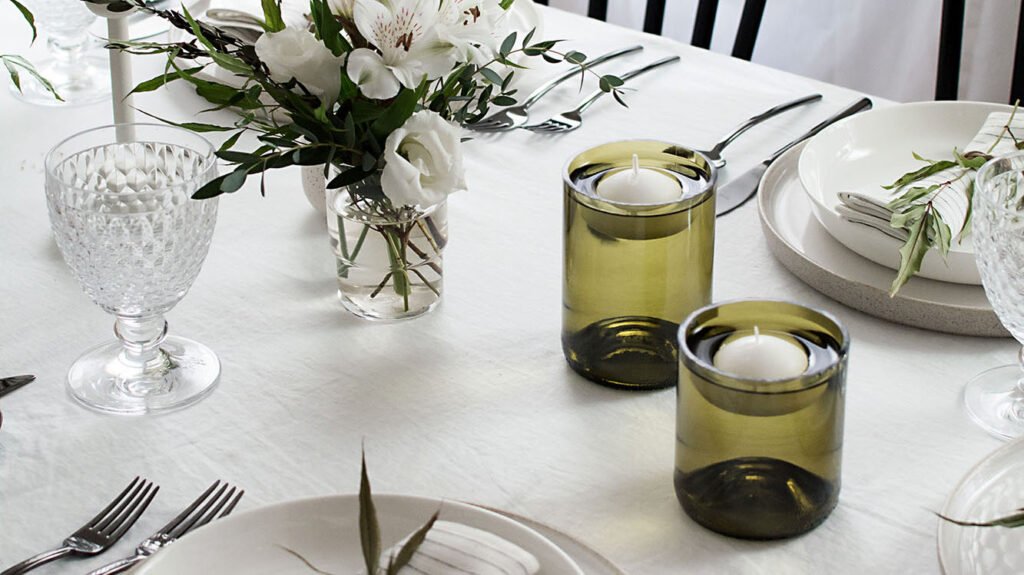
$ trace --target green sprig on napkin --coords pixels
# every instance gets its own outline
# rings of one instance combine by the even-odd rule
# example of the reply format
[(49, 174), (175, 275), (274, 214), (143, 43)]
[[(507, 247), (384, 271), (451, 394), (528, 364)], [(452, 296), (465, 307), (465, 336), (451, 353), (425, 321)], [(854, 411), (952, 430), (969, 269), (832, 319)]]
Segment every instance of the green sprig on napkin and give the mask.
[[(938, 248), (943, 257), (947, 257), (953, 238), (951, 228), (939, 208), (950, 204), (949, 194), (960, 192), (966, 197), (966, 209), (962, 221), (956, 222), (958, 242), (970, 233), (975, 172), (992, 157), (992, 153), (1008, 137), (1013, 141), (1013, 149), (1024, 149), (1024, 142), (1018, 141), (1011, 129), (1017, 109), (1015, 105), (1007, 120), (985, 151), (969, 150), (963, 154), (954, 148), (953, 159), (931, 160), (914, 153), (914, 159), (926, 163), (923, 167), (903, 175), (882, 189), (902, 191), (886, 205), (892, 211), (890, 227), (905, 230), (909, 236), (900, 250), (900, 267), (890, 289), (890, 296), (894, 296), (905, 283), (918, 272), (929, 249)], [(989, 137), (984, 128), (968, 147), (976, 146), (980, 139)]]

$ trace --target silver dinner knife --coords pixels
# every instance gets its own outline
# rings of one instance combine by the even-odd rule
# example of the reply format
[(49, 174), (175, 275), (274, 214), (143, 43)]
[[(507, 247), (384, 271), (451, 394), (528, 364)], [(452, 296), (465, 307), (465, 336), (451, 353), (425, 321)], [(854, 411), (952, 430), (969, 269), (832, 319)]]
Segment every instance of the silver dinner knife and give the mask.
[(16, 376), (6, 377), (0, 378), (0, 397), (14, 391), (32, 382), (36, 379), (34, 375), (20, 375)]
[(809, 131), (782, 147), (762, 162), (717, 190), (716, 205), (716, 216), (721, 216), (738, 208), (755, 195), (762, 177), (769, 166), (784, 153), (801, 142), (813, 136), (830, 125), (840, 120), (872, 107), (872, 102), (869, 98), (865, 97), (813, 127)]

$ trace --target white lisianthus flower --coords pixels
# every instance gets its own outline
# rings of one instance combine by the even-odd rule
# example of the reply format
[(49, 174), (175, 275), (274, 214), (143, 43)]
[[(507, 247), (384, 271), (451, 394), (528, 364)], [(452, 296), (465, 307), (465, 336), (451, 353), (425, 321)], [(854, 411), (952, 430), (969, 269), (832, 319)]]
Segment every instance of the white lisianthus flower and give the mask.
[(410, 206), (427, 207), (441, 202), (452, 192), (466, 189), (465, 176), (461, 146), (461, 128), (445, 120), (435, 112), (424, 110), (412, 115), (401, 127), (390, 134), (386, 141), (384, 153), (385, 162), (381, 178), (382, 190), (395, 207)]
[(502, 9), (499, 0), (441, 0), (438, 32), (439, 38), (453, 46), (461, 62), (471, 62), (481, 65), (491, 60), (497, 52), (501, 42), (507, 34), (501, 24), (506, 15), (506, 11)]
[(339, 90), (344, 57), (336, 56), (309, 31), (301, 28), (286, 28), (278, 32), (263, 34), (255, 44), (255, 51), (260, 60), (265, 63), (273, 80), (277, 82), (287, 82), (294, 78), (311, 93), (329, 105), (336, 101)]
[(425, 78), (433, 80), (450, 71), (455, 63), (455, 54), (451, 45), (439, 39), (436, 28), (438, 10), (434, 0), (355, 0), (353, 19), (360, 34), (378, 50), (359, 48), (350, 52), (347, 73), (367, 98), (386, 99), (396, 96), (402, 86), (413, 89)]

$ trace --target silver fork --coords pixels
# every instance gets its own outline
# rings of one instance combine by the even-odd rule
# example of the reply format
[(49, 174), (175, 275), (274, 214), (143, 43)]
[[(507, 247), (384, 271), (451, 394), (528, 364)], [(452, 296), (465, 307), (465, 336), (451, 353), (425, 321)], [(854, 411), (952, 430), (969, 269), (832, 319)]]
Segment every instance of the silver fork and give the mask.
[(739, 136), (749, 129), (785, 111), (822, 99), (822, 94), (813, 94), (778, 105), (748, 119), (720, 141), (709, 150), (695, 150), (704, 155), (717, 168), (723, 168), (727, 163), (720, 153)]
[[(521, 104), (504, 109), (474, 124), (467, 124), (466, 127), (475, 131), (492, 132), (511, 130), (525, 125), (528, 120), (528, 109), (534, 105), (539, 99), (561, 83), (568, 80), (581, 73), (579, 67), (574, 67), (540, 86)], [(644, 49), (640, 44), (611, 52), (584, 63), (588, 67), (592, 67), (608, 61)]]
[(227, 516), (231, 513), (245, 492), (234, 487), (229, 488), (229, 484), (216, 481), (181, 513), (152, 535), (140, 543), (132, 556), (117, 561), (90, 572), (88, 575), (110, 575), (124, 572), (143, 561), (189, 532), (206, 524), (213, 520)]
[(86, 524), (64, 540), (60, 548), (41, 553), (4, 570), (0, 575), (18, 575), (29, 571), (37, 567), (71, 554), (86, 555), (95, 555), (104, 551), (116, 542), (137, 520), (149, 505), (160, 487), (137, 476), (110, 504)]
[[(607, 93), (601, 90), (597, 90), (586, 98), (574, 109), (563, 113), (537, 124), (521, 126), (525, 129), (537, 132), (550, 133), (559, 133), (571, 131), (580, 127), (582, 123), (581, 114), (597, 101), (601, 97)], [(647, 65), (618, 76), (621, 80), (625, 81), (661, 66), (681, 60), (679, 56), (672, 56), (658, 60)]]

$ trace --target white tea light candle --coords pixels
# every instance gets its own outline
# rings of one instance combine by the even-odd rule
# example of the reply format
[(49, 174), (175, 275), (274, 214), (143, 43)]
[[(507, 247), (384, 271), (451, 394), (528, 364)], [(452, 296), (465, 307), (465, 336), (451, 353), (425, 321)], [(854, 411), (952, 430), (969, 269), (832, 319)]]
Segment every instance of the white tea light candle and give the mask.
[(720, 370), (736, 377), (751, 379), (782, 379), (796, 377), (805, 372), (808, 366), (808, 358), (806, 352), (794, 343), (773, 335), (760, 333), (759, 328), (755, 325), (752, 335), (741, 336), (723, 343), (713, 358), (713, 365)]
[(596, 186), (596, 192), (602, 198), (613, 202), (633, 204), (661, 204), (679, 201), (683, 191), (678, 181), (670, 175), (659, 170), (640, 167), (638, 154), (632, 154), (632, 167), (611, 174), (601, 179)]

